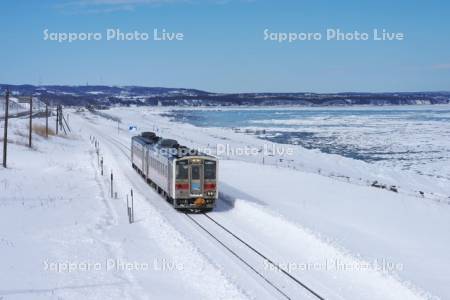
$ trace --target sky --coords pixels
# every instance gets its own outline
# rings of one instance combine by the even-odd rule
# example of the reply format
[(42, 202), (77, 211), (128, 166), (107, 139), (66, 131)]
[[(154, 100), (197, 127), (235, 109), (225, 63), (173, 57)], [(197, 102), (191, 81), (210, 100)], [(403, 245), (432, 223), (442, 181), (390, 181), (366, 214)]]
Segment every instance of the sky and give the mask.
[[(0, 33), (0, 83), (48, 85), (52, 84), (73, 85), (131, 85), (193, 88), (215, 92), (349, 92), (436, 91), (450, 90), (450, 1), (386, 1), (360, 1), (204, 0), (73, 0), (1, 1)], [(322, 33), (322, 40), (282, 42), (265, 38), (265, 29), (270, 33)], [(46, 28), (48, 33), (101, 33), (101, 40), (61, 42), (44, 38)], [(106, 39), (107, 29), (118, 29), (122, 32), (138, 32), (150, 34), (147, 41), (119, 41)], [(326, 39), (326, 31), (331, 29), (349, 33), (356, 31), (369, 33), (368, 40), (339, 41)], [(183, 33), (183, 41), (153, 41), (153, 30)], [(404, 40), (384, 41), (373, 41), (373, 29), (404, 34)]]

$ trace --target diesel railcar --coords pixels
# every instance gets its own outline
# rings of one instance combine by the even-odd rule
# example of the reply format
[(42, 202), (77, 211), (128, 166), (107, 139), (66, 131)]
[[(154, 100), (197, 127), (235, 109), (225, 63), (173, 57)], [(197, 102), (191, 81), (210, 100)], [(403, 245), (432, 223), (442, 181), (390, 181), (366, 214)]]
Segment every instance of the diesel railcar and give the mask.
[(144, 132), (140, 135), (132, 137), (131, 146), (131, 155), (132, 167), (153, 187), (172, 204), (174, 208), (181, 210), (209, 211), (214, 208), (218, 195), (217, 177), (218, 173), (218, 161), (215, 157), (201, 153), (195, 150), (179, 145), (177, 141), (170, 139), (164, 139), (151, 132)]

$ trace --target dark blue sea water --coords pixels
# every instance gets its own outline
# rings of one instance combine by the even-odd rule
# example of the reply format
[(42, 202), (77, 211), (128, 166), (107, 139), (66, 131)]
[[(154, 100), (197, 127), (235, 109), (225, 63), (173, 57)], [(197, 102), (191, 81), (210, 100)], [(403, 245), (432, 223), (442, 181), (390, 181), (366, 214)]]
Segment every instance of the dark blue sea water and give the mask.
[(318, 149), (323, 152), (336, 154), (373, 163), (381, 163), (406, 169), (413, 169), (418, 172), (429, 173), (450, 173), (443, 168), (439, 169), (440, 162), (450, 162), (450, 106), (409, 106), (387, 107), (304, 108), (280, 109), (276, 108), (258, 109), (245, 108), (241, 109), (192, 109), (174, 110), (169, 114), (174, 121), (185, 122), (202, 127), (216, 127), (227, 128), (247, 134), (253, 134), (259, 138), (282, 144), (291, 144), (300, 145), (309, 149)]
[[(339, 126), (343, 124), (336, 125), (332, 120), (339, 120), (360, 118), (381, 119), (393, 119), (416, 122), (417, 121), (431, 121), (446, 122), (450, 121), (450, 106), (411, 106), (409, 107), (392, 107), (388, 108), (384, 107), (362, 108), (309, 108), (299, 109), (297, 108), (289, 110), (285, 109), (245, 109), (207, 110), (182, 110), (172, 111), (177, 120), (190, 123), (197, 126), (208, 127), (239, 127), (256, 126), (270, 128), (275, 126), (290, 127), (298, 127), (304, 125), (301, 121), (306, 121), (306, 126), (311, 120), (318, 121), (323, 121), (323, 123), (317, 122), (316, 126), (330, 127)], [(352, 124), (347, 124), (347, 126), (352, 126)]]

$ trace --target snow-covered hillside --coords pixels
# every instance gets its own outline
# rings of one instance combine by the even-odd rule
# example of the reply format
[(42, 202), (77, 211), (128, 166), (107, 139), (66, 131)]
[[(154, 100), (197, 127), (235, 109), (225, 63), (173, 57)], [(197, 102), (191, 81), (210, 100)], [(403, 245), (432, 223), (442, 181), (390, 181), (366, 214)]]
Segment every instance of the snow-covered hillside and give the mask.
[[(416, 188), (427, 188), (439, 195), (446, 195), (448, 189), (440, 184), (421, 182), (384, 169), (370, 174), (366, 164), (348, 160), (337, 156), (302, 150), (290, 159), (295, 168), (279, 161), (279, 156), (267, 156), (263, 162), (261, 155), (221, 155), (219, 174), (221, 195), (216, 209), (206, 217), (202, 215), (186, 215), (176, 211), (147, 185), (130, 166), (129, 149), (131, 134), (127, 129), (129, 125), (136, 125), (139, 131), (153, 131), (192, 147), (207, 148), (222, 143), (234, 148), (238, 146), (273, 147), (272, 143), (239, 133), (170, 122), (155, 110), (148, 109), (118, 108), (106, 112), (122, 121), (85, 112), (70, 112), (71, 135), (48, 138), (37, 137), (32, 150), (26, 149), (26, 120), (16, 119), (11, 121), (11, 140), (9, 151), (9, 169), (0, 169), (0, 238), (0, 297), (11, 299), (215, 299), (323, 299), (446, 299), (450, 293), (448, 285), (450, 259), (449, 248), (450, 213), (448, 204), (431, 197), (420, 198), (413, 193)], [(405, 188), (398, 193), (367, 186), (365, 181), (380, 178), (390, 184), (400, 185)], [(136, 223), (128, 224), (126, 203), (133, 188)], [(266, 258), (260, 259), (229, 233), (210, 220), (216, 221)], [(93, 137), (100, 143), (99, 155), (105, 162), (104, 176), (100, 172)], [(113, 187), (118, 196), (111, 198), (109, 180), (112, 171), (114, 175)], [(303, 284), (297, 284), (282, 274), (281, 268)], [(132, 263), (131, 268), (120, 268), (120, 262)], [(80, 264), (92, 266), (90, 270), (81, 269)], [(329, 174), (348, 175), (352, 180)], [(278, 270), (267, 259), (278, 264)], [(144, 264), (148, 265), (147, 269), (138, 268)]]
[[(217, 265), (202, 254), (188, 237), (182, 235), (153, 207), (135, 189), (136, 224), (129, 225), (126, 210), (126, 194), (133, 186), (129, 184), (117, 189), (119, 199), (110, 199), (107, 176), (102, 177), (98, 171), (95, 151), (89, 141), (89, 132), (81, 128), (81, 123), (72, 126), (75, 132), (67, 136), (44, 138), (35, 136), (33, 149), (26, 148), (26, 120), (15, 119), (10, 122), (9, 169), (0, 169), (0, 267), (0, 299), (180, 299), (186, 297), (193, 299), (244, 299), (248, 298)], [(105, 158), (105, 173), (109, 174), (111, 167), (116, 165), (112, 157)], [(157, 195), (153, 195), (154, 200), (159, 200)]]

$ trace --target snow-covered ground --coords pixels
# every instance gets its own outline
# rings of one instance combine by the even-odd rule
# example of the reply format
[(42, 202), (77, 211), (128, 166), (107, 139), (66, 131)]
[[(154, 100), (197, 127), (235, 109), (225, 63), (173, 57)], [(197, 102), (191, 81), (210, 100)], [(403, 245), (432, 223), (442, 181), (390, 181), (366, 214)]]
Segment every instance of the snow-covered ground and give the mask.
[[(179, 298), (190, 299), (284, 299), (275, 289), (183, 214), (175, 211), (149, 187), (130, 167), (129, 156), (130, 133), (127, 129), (129, 125), (136, 125), (139, 131), (156, 131), (165, 137), (174, 138), (191, 147), (217, 149), (217, 144), (230, 146), (231, 151), (239, 148), (272, 149), (277, 145), (252, 136), (224, 129), (196, 127), (188, 124), (174, 123), (160, 114), (164, 109), (144, 108), (116, 108), (105, 113), (121, 118), (122, 123), (89, 113), (71, 113), (70, 122), (74, 132), (67, 137), (38, 138), (33, 151), (20, 144), (25, 126), (24, 120), (12, 121), (18, 145), (10, 144), (10, 169), (0, 170), (1, 224), (0, 245), (1, 255), (0, 296), (6, 298), (120, 299), (124, 298), (165, 299)], [(293, 146), (294, 155), (254, 153), (246, 155), (222, 152), (219, 173), (221, 195), (216, 210), (209, 215), (326, 299), (447, 299), (449, 295), (450, 263), (450, 210), (446, 198), (450, 194), (445, 182), (420, 180), (410, 174), (384, 168), (374, 168), (366, 163)], [(308, 293), (302, 294), (278, 278), (271, 266), (239, 252), (259, 270), (294, 299), (311, 297)], [(45, 271), (45, 262), (102, 262), (100, 270), (65, 272)], [(151, 264), (148, 270), (119, 270), (107, 268), (108, 259)], [(126, 214), (126, 196), (134, 189), (136, 223), (129, 225)], [(91, 136), (100, 142), (100, 154), (105, 160), (105, 176), (100, 175)], [(225, 234), (216, 228), (215, 236), (236, 251), (244, 251)], [(367, 186), (374, 180), (399, 187), (399, 193)], [(110, 199), (108, 179), (112, 170), (119, 199)], [(213, 229), (213, 225), (194, 215), (192, 219)], [(418, 189), (427, 191), (424, 198), (416, 194)], [(170, 270), (160, 270), (164, 264), (171, 266)]]
[[(35, 136), (33, 149), (26, 148), (26, 120), (15, 119), (10, 122), (9, 169), (0, 169), (0, 267), (0, 299), (179, 299), (183, 298), (200, 299), (248, 299), (247, 295), (224, 274), (220, 268), (201, 253), (188, 237), (182, 235), (142, 198), (139, 191), (135, 190), (137, 224), (129, 225), (126, 210), (126, 194), (133, 185), (117, 186), (118, 199), (110, 199), (107, 176), (101, 176), (98, 170), (96, 154), (89, 140), (89, 133), (83, 129), (80, 123), (72, 126), (74, 132), (67, 137), (52, 137), (48, 140)], [(114, 164), (112, 156), (108, 157), (105, 151), (105, 173), (109, 173)], [(158, 199), (158, 195), (152, 194), (153, 198)]]

